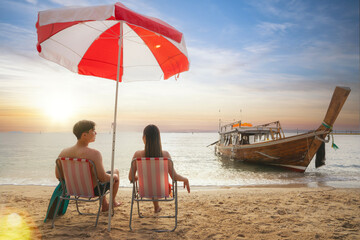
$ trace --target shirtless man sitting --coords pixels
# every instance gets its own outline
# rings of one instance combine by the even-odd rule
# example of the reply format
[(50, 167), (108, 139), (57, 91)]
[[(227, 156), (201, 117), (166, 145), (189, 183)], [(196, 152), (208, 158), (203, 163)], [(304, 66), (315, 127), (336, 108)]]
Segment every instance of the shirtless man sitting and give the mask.
[[(97, 176), (100, 182), (110, 182), (111, 175), (104, 170), (101, 153), (97, 150), (88, 147), (88, 144), (95, 141), (96, 135), (95, 127), (95, 123), (87, 120), (83, 120), (76, 123), (73, 128), (73, 132), (77, 138), (77, 143), (73, 146), (62, 150), (58, 157), (78, 158), (82, 158), (92, 160), (95, 165), (97, 172)], [(114, 181), (113, 188), (113, 206), (116, 207), (120, 205), (120, 202), (114, 201), (119, 187), (119, 170), (115, 168), (113, 177)], [(105, 197), (103, 200), (102, 209), (103, 212), (109, 210), (109, 204)], [(56, 168), (55, 173), (57, 178), (59, 179), (59, 174)], [(97, 186), (94, 190), (96, 195), (98, 192)], [(110, 189), (110, 184), (107, 184), (105, 188)], [(94, 182), (95, 187), (97, 185), (96, 181), (93, 176)], [(61, 163), (60, 166), (61, 169)]]

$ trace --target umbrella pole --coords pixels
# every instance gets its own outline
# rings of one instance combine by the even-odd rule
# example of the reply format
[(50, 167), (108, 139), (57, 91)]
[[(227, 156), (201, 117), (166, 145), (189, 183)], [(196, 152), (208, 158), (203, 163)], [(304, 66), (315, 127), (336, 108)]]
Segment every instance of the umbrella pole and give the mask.
[(117, 74), (116, 88), (115, 99), (114, 120), (113, 125), (113, 134), (112, 149), (111, 168), (110, 189), (109, 209), (108, 220), (108, 231), (111, 231), (111, 224), (113, 200), (113, 181), (114, 163), (115, 149), (116, 129), (117, 111), (118, 93), (118, 89), (120, 78), (120, 74), (121, 54), (122, 44), (123, 26), (122, 28), (123, 23), (124, 22), (120, 21), (120, 26), (119, 43), (118, 41), (119, 48), (118, 53)]

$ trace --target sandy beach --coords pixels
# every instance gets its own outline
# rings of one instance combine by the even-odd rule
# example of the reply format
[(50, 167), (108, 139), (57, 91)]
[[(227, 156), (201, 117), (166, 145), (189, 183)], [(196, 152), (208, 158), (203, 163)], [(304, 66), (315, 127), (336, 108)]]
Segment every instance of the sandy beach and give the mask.
[[(160, 226), (172, 227), (173, 221), (155, 218), (141, 219), (134, 214), (133, 233), (129, 229), (129, 221), (131, 189), (127, 188), (119, 188), (118, 198), (123, 204), (116, 211), (112, 221), (112, 232), (107, 232), (107, 224), (108, 216), (106, 212), (100, 215), (98, 228), (94, 228), (95, 216), (80, 216), (76, 211), (75, 203), (71, 202), (65, 215), (56, 219), (54, 230), (51, 226), (51, 221), (43, 222), (51, 194), (55, 187), (33, 186), (23, 186), (1, 185), (0, 190), (0, 239), (8, 239), (10, 235), (22, 234), (20, 240), (30, 235), (30, 239), (82, 239), (86, 238), (97, 239), (360, 239), (360, 189), (339, 189), (328, 187), (320, 187), (312, 188), (301, 186), (281, 186), (242, 188), (238, 187), (200, 188), (193, 188), (190, 194), (183, 190), (179, 190), (179, 207), (178, 226), (175, 232), (163, 233), (156, 233), (149, 230)], [(143, 205), (144, 212), (153, 215), (152, 203)], [(171, 213), (170, 205), (162, 203), (163, 213)], [(85, 209), (95, 212), (97, 204), (88, 204)]]

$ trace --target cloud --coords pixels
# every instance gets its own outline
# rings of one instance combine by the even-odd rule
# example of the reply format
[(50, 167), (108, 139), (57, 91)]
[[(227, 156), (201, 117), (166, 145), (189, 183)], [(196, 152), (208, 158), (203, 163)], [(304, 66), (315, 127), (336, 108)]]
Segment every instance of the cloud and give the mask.
[(50, 0), (50, 2), (57, 4), (61, 6), (88, 6), (92, 5), (91, 2), (92, 1), (86, 0), (77, 0), (76, 3), (72, 0)]
[(25, 27), (20, 27), (12, 24), (6, 23), (0, 23), (0, 34), (2, 37), (0, 41), (0, 46), (9, 49), (14, 49), (24, 51), (29, 50), (30, 46), (34, 46), (35, 49), (36, 34), (34, 30), (31, 30)]
[(271, 42), (267, 42), (265, 43), (254, 43), (250, 45), (244, 47), (244, 51), (245, 50), (253, 54), (257, 55), (261, 55), (266, 54), (271, 52), (278, 47), (273, 43)]
[(191, 68), (188, 76), (194, 81), (205, 84), (210, 88), (206, 91), (210, 91), (219, 96), (242, 94), (249, 92), (263, 94), (269, 91), (276, 93), (280, 92), (305, 94), (309, 92), (316, 92), (315, 96), (325, 96), (327, 92), (332, 90), (335, 86), (340, 85), (350, 86), (358, 91), (355, 83), (358, 79), (358, 72), (357, 68), (358, 56), (354, 53), (342, 53), (342, 47), (332, 43), (319, 41), (309, 42), (303, 47), (301, 52), (279, 52), (278, 50), (283, 47), (270, 41), (268, 42), (255, 42), (237, 49), (212, 47), (204, 44), (201, 47), (197, 46), (192, 46), (188, 48), (191, 61)]
[(245, 58), (246, 57), (242, 57), (242, 53), (238, 51), (233, 51), (233, 49), (205, 47), (188, 47), (188, 51), (190, 56), (190, 75), (197, 79), (197, 81), (206, 82), (207, 84), (217, 82), (221, 79), (227, 80), (226, 79), (232, 76), (236, 76), (247, 69)]
[(238, 32), (239, 34), (240, 27), (235, 24), (229, 24), (225, 26), (221, 29), (221, 35), (228, 36), (226, 37), (233, 36), (237, 36)]
[(27, 2), (35, 5), (39, 2), (37, 0), (24, 0)]
[(282, 19), (295, 19), (299, 20), (304, 19), (305, 15), (308, 10), (307, 5), (301, 1), (289, 1), (267, 0), (263, 0), (261, 1), (251, 1), (248, 3), (257, 9), (257, 10), (265, 15), (275, 17)]
[[(144, 14), (150, 16), (157, 17), (161, 16), (161, 13), (154, 7), (146, 1), (138, 0), (124, 0), (120, 2), (125, 5), (127, 7), (142, 14)], [(95, 0), (79, 0), (75, 2), (72, 0), (50, 0), (50, 2), (54, 3), (61, 6), (88, 6), (107, 5), (114, 4), (115, 2), (111, 0), (101, 0), (103, 1)]]
[[(178, 81), (166, 81), (146, 83), (121, 84), (119, 98), (119, 119), (126, 118), (129, 124), (140, 119), (142, 126), (144, 121), (148, 121), (147, 114), (154, 116), (162, 116), (164, 120), (161, 125), (167, 124), (166, 119), (172, 120), (169, 126), (176, 121), (179, 126), (186, 123), (188, 128), (202, 128), (202, 124), (213, 122), (216, 130), (219, 107), (228, 119), (236, 117), (240, 108), (246, 113), (249, 119), (262, 119), (262, 115), (269, 119), (281, 115), (284, 120), (289, 111), (295, 116), (306, 115), (309, 119), (313, 118), (312, 113), (320, 109), (325, 111), (334, 86), (339, 85), (350, 86), (353, 90), (344, 109), (344, 114), (359, 113), (358, 65), (359, 61), (358, 52), (358, 28), (347, 27), (346, 22), (338, 23), (332, 18), (326, 15), (318, 14), (311, 19), (314, 12), (306, 13), (305, 7), (296, 8), (296, 2), (285, 3), (288, 9), (280, 9), (278, 1), (265, 1), (266, 21), (256, 22), (250, 27), (255, 29), (255, 35), (241, 35), (240, 25), (228, 23), (222, 30), (224, 34), (234, 34), (238, 41), (236, 47), (217, 43), (215, 39), (193, 37), (192, 32), (185, 33), (190, 61), (190, 71), (181, 74)], [(30, 28), (28, 22), (17, 25), (11, 21), (0, 23), (0, 33), (3, 37), (0, 41), (0, 103), (15, 103), (22, 106), (28, 105), (39, 110), (38, 102), (45, 101), (51, 96), (62, 92), (78, 97), (79, 107), (77, 116), (92, 116), (109, 127), (112, 120), (114, 93), (114, 82), (86, 76), (79, 76), (53, 63), (40, 58), (36, 51), (36, 32), (33, 21)], [(128, 7), (143, 14), (160, 18), (172, 25), (194, 24), (191, 18), (186, 20), (167, 15), (166, 11), (159, 11), (145, 1), (129, 1), (122, 2)], [(46, 9), (62, 5), (73, 5), (72, 1), (55, 1), (47, 2), (23, 3), (28, 15), (35, 19), (37, 8)], [(109, 0), (103, 1), (83, 0), (75, 4), (89, 5), (112, 4)], [(323, 30), (306, 34), (310, 27), (316, 30)], [(310, 107), (314, 110), (310, 113), (305, 110)], [(301, 113), (296, 113), (296, 109), (304, 109)], [(160, 117), (150, 117), (153, 121)], [(355, 117), (349, 117), (350, 121), (354, 121)], [(334, 29), (330, 28), (328, 24), (333, 24)], [(292, 105), (300, 107), (295, 109)]]
[(276, 44), (269, 42), (261, 43), (254, 42), (248, 45), (245, 45), (240, 48), (222, 48), (211, 46), (207, 46), (204, 44), (194, 44), (202, 46), (192, 46), (188, 47), (189, 56), (191, 61), (189, 75), (196, 79), (197, 81), (215, 84), (219, 82), (219, 78), (224, 83), (230, 83), (235, 84), (242, 79), (252, 82), (256, 81), (257, 76), (249, 78), (251, 74), (258, 73), (267, 74), (267, 69), (262, 67), (276, 61), (276, 57), (272, 54), (277, 48)]
[(280, 34), (284, 33), (290, 28), (293, 26), (294, 26), (294, 24), (288, 23), (282, 23), (282, 24), (267, 22), (263, 22), (256, 26), (258, 28), (258, 32), (262, 35), (269, 35)]

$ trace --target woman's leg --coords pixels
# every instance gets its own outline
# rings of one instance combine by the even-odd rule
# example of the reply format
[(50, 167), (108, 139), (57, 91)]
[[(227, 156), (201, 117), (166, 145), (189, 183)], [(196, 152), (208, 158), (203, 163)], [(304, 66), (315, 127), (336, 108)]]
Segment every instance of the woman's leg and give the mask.
[(161, 209), (159, 205), (159, 202), (157, 201), (153, 201), (154, 207), (154, 212), (157, 213), (161, 211)]

